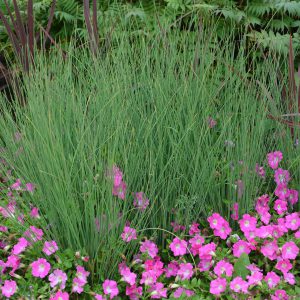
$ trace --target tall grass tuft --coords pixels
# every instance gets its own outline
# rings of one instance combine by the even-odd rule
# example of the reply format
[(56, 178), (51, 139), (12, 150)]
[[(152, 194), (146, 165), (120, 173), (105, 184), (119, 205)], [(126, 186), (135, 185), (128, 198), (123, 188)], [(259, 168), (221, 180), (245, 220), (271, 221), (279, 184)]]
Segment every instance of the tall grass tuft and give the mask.
[[(274, 81), (279, 63), (270, 59), (252, 69), (252, 75), (247, 71), (249, 60), (245, 56), (242, 43), (236, 52), (235, 42), (228, 39), (219, 44), (212, 35), (182, 32), (164, 38), (163, 42), (158, 38), (150, 41), (142, 38), (129, 41), (125, 37), (118, 40), (108, 53), (97, 59), (86, 50), (70, 48), (66, 59), (54, 52), (47, 58), (42, 56), (36, 57), (36, 70), (24, 78), (23, 86), (27, 101), (25, 106), (18, 105), (17, 100), (12, 106), (2, 97), (0, 127), (2, 147), (6, 148), (5, 158), (10, 162), (18, 176), (37, 185), (37, 193), (30, 201), (40, 208), (42, 214), (50, 223), (49, 234), (59, 242), (61, 247), (69, 247), (75, 250), (86, 251), (91, 258), (90, 267), (100, 275), (112, 276), (122, 254), (130, 255), (132, 249), (127, 249), (119, 238), (127, 219), (138, 229), (153, 228), (170, 228), (170, 222), (175, 221), (185, 225), (205, 217), (213, 210), (229, 217), (234, 201), (239, 203), (241, 213), (250, 209), (259, 193), (269, 185), (260, 176), (254, 176), (256, 163), (263, 165), (267, 151), (276, 149), (289, 152), (289, 156), (298, 165), (298, 152), (285, 126), (267, 118), (268, 112), (280, 115), (280, 98), (275, 96), (273, 105), (261, 90), (262, 83), (279, 96), (280, 92)], [(121, 168), (128, 186), (127, 198), (123, 201), (111, 196), (112, 184), (106, 173), (115, 164)], [(150, 207), (143, 213), (134, 210), (132, 192), (143, 191), (150, 200)], [(14, 132), (21, 132), (22, 138), (19, 144), (13, 141)], [(209, 123), (210, 117), (218, 123), (210, 129)], [(162, 243), (164, 237), (157, 233)], [(299, 180), (299, 171), (294, 175)]]

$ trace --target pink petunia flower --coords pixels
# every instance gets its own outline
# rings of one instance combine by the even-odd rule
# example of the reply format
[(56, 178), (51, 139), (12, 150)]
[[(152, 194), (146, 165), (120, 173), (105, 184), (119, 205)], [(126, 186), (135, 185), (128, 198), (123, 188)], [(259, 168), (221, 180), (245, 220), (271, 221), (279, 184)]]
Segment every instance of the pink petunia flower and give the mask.
[(277, 254), (278, 248), (277, 241), (275, 240), (271, 241), (265, 240), (262, 246), (261, 247), (261, 252), (263, 255), (271, 260), (275, 260), (277, 258)]
[[(143, 290), (142, 287), (138, 287), (135, 285), (131, 286), (126, 286), (126, 294), (129, 298), (131, 300), (137, 300), (141, 298)], [(102, 299), (104, 300), (104, 298)]]
[(194, 235), (200, 233), (199, 224), (194, 222), (190, 227), (189, 231), (189, 235)]
[(299, 213), (297, 212), (290, 214), (285, 217), (285, 224), (286, 228), (290, 229), (294, 231), (300, 228), (300, 220)]
[(81, 282), (85, 284), (86, 282), (87, 284), (87, 277), (89, 276), (90, 272), (86, 271), (84, 267), (80, 266), (77, 266), (76, 269), (77, 273), (76, 271), (76, 276)]
[(193, 296), (195, 294), (194, 291), (186, 289), (182, 287), (180, 287), (177, 289), (176, 290), (173, 295), (174, 295), (174, 299), (175, 297), (176, 299), (182, 297), (182, 296), (186, 296), (187, 298)]
[(249, 246), (249, 243), (245, 241), (241, 240), (237, 242), (233, 245), (233, 255), (236, 257), (240, 257), (242, 253), (250, 254), (251, 250)]
[(150, 286), (154, 284), (157, 280), (158, 276), (159, 277), (156, 271), (154, 270), (148, 270), (150, 271), (146, 271), (142, 273), (142, 279), (140, 281), (141, 284), (146, 284), (144, 285)]
[(167, 288), (164, 287), (163, 283), (158, 282), (154, 284), (149, 288), (149, 290), (151, 297), (149, 298), (154, 299), (158, 299), (167, 298)]
[(17, 179), (15, 183), (14, 183), (9, 187), (13, 190), (21, 190), (21, 180), (19, 179)]
[(195, 255), (199, 253), (199, 249), (200, 249), (204, 242), (204, 238), (201, 235), (197, 234), (193, 237), (193, 238), (189, 240), (189, 244), (191, 245), (191, 251), (193, 255)]
[(27, 240), (25, 238), (21, 237), (20, 239), (19, 237), (18, 243), (15, 245), (14, 246), (12, 250), (12, 254), (17, 255), (18, 255), (24, 251), (25, 251), (25, 250), (29, 244)]
[(149, 198), (148, 200), (143, 192), (137, 192), (134, 197), (134, 201), (133, 203), (136, 208), (142, 211), (144, 211), (149, 205)]
[(143, 253), (147, 253), (150, 257), (154, 258), (158, 253), (158, 250), (157, 245), (153, 242), (149, 240), (145, 240), (147, 241), (142, 242), (140, 249), (141, 252)]
[(296, 204), (298, 201), (298, 191), (296, 190), (290, 189), (290, 191), (289, 189), (290, 193), (288, 197), (288, 200), (292, 206), (293, 205)]
[(241, 229), (244, 233), (250, 231), (254, 231), (256, 228), (257, 223), (257, 219), (254, 217), (253, 217), (248, 214), (244, 214), (241, 220), (239, 220), (239, 224)]
[(49, 256), (55, 253), (58, 249), (58, 247), (55, 241), (46, 241), (44, 244), (43, 251), (45, 254)]
[(275, 295), (271, 295), (271, 300), (288, 300), (289, 298), (289, 297), (285, 291), (286, 290), (276, 290), (274, 294)]
[(180, 264), (179, 265), (179, 269), (177, 273), (178, 277), (182, 280), (186, 280), (191, 278), (193, 274), (193, 265), (190, 263), (182, 263)]
[(170, 248), (174, 255), (175, 256), (181, 256), (186, 254), (187, 250), (187, 242), (176, 237), (176, 239), (175, 237), (170, 245)]
[(274, 202), (274, 210), (280, 215), (287, 211), (288, 207), (287, 205), (287, 201), (286, 200), (278, 199)]
[(280, 283), (280, 278), (276, 273), (272, 271), (273, 272), (268, 272), (264, 279), (268, 285), (270, 287), (268, 288), (273, 288), (278, 285), (279, 281)]
[(26, 190), (33, 193), (35, 189), (35, 185), (32, 183), (26, 183)]
[(110, 297), (110, 299), (112, 299), (119, 294), (119, 291), (117, 286), (117, 282), (115, 281), (106, 279), (103, 284), (103, 288), (104, 292), (105, 295), (109, 295)]
[(282, 258), (285, 259), (292, 259), (292, 260), (296, 258), (299, 253), (299, 249), (296, 244), (292, 241), (288, 242), (286, 242), (282, 247)]
[(199, 255), (200, 259), (205, 260), (211, 260), (213, 255), (214, 256), (215, 256), (216, 246), (217, 245), (213, 242), (207, 244), (202, 246), (199, 250)]
[(275, 264), (275, 268), (279, 270), (284, 274), (289, 272), (292, 268), (293, 267), (289, 260), (283, 260), (285, 259), (278, 261), (276, 265)]
[(206, 260), (208, 259), (201, 259), (198, 265), (199, 270), (202, 272), (209, 271), (213, 264), (213, 261), (210, 259)]
[(225, 278), (218, 278), (216, 279), (211, 281), (210, 284), (210, 293), (218, 296), (225, 291), (227, 286), (227, 282)]
[(6, 280), (5, 279), (4, 284), (1, 288), (2, 292), (2, 295), (8, 298), (9, 298), (15, 294), (17, 287), (17, 283), (15, 281), (11, 280)]
[(286, 186), (290, 179), (290, 176), (289, 171), (281, 169), (282, 168), (278, 168), (275, 172), (274, 178), (276, 183), (278, 184), (276, 185), (280, 185), (282, 184)]
[(289, 198), (290, 194), (290, 190), (288, 188), (285, 184), (278, 184), (274, 192), (277, 197), (281, 199), (284, 199)]
[(55, 295), (50, 298), (50, 300), (69, 300), (69, 294), (67, 292), (57, 291)]
[(233, 272), (233, 265), (224, 260), (222, 260), (218, 262), (214, 268), (215, 275), (216, 273), (220, 278), (222, 274), (226, 274), (227, 277), (231, 277)]
[(67, 279), (67, 274), (61, 270), (59, 269), (55, 269), (49, 276), (50, 286), (53, 288), (58, 285), (59, 287), (59, 289), (64, 289)]
[(31, 264), (32, 270), (32, 275), (35, 277), (43, 278), (47, 276), (51, 268), (51, 266), (47, 261), (47, 260), (43, 258), (39, 258), (39, 259), (35, 261)]
[(267, 155), (268, 163), (271, 168), (275, 170), (276, 169), (277, 169), (279, 164), (283, 158), (283, 156), (281, 152), (280, 151), (276, 151), (271, 153), (270, 153)]
[(72, 288), (72, 292), (75, 293), (81, 294), (83, 292), (83, 288), (85, 284), (85, 282), (84, 282), (80, 279), (76, 277), (73, 280)]
[(260, 165), (256, 163), (256, 167), (255, 168), (256, 174), (260, 177), (265, 178), (266, 173), (264, 167), (262, 166), (258, 166)]
[(129, 242), (132, 240), (136, 240), (137, 238), (137, 234), (135, 229), (128, 226), (125, 226), (122, 234), (121, 235), (121, 236), (123, 240), (124, 241), (128, 243)]
[(296, 282), (294, 274), (290, 273), (284, 273), (284, 281), (290, 284), (290, 285), (294, 285)]
[(259, 271), (255, 271), (251, 272), (251, 275), (247, 275), (248, 284), (251, 285), (256, 285), (260, 283), (263, 279), (263, 274), (262, 272), (258, 270)]
[(127, 283), (132, 286), (135, 285), (136, 281), (136, 279), (137, 275), (129, 270), (131, 269), (127, 267), (123, 269), (120, 274), (122, 275), (122, 280), (126, 282)]
[(175, 276), (173, 277), (177, 276), (177, 273), (179, 269), (178, 263), (175, 261), (173, 261), (169, 263), (165, 269), (165, 277), (167, 278), (171, 278), (169, 277)]
[(237, 277), (233, 279), (230, 284), (230, 289), (237, 293), (248, 293), (248, 283), (241, 278), (243, 277)]
[(116, 196), (120, 199), (124, 200), (125, 199), (126, 191), (127, 186), (125, 182), (122, 181), (119, 185), (116, 186), (115, 184), (113, 187), (112, 193), (115, 197)]

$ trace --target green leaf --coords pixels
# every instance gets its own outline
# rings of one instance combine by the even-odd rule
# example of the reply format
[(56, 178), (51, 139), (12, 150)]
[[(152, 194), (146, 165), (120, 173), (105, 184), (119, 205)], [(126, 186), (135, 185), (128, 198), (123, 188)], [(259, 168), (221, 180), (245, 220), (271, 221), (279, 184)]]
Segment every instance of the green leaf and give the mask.
[(250, 263), (249, 257), (246, 253), (242, 253), (240, 257), (237, 260), (234, 265), (234, 277), (240, 276), (245, 280), (247, 275), (251, 272), (246, 268)]

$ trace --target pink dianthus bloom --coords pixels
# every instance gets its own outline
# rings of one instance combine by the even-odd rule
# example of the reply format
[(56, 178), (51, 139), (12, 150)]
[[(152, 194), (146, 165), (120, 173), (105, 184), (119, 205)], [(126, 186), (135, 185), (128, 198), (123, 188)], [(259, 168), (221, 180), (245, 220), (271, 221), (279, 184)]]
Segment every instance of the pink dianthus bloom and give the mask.
[(6, 280), (5, 279), (4, 284), (1, 288), (2, 292), (2, 295), (8, 298), (9, 298), (15, 294), (17, 287), (17, 285), (15, 281), (11, 280)]
[(67, 280), (67, 274), (62, 271), (63, 270), (57, 269), (56, 268), (49, 276), (50, 286), (53, 288), (58, 285), (59, 285), (59, 289), (63, 289), (65, 288), (65, 284)]
[(225, 278), (218, 278), (216, 279), (211, 281), (210, 284), (210, 293), (215, 295), (219, 295), (225, 291), (227, 286), (227, 282)]
[(158, 254), (158, 250), (157, 245), (153, 242), (149, 240), (143, 241), (140, 247), (140, 251), (143, 253), (148, 253), (149, 256), (153, 258)]
[(128, 243), (129, 242), (132, 240), (136, 240), (137, 238), (136, 231), (135, 229), (128, 226), (125, 226), (122, 234), (121, 235), (121, 236), (123, 240), (124, 241)]
[(230, 289), (237, 293), (248, 293), (248, 283), (245, 281), (240, 277), (237, 277), (233, 279), (230, 284)]
[(104, 294), (110, 296), (110, 299), (112, 299), (119, 294), (119, 291), (117, 286), (117, 282), (112, 280), (108, 280), (108, 279), (104, 281), (103, 286)]
[(179, 265), (179, 269), (177, 274), (180, 279), (182, 280), (186, 280), (191, 278), (193, 274), (193, 265), (190, 263), (182, 263)]
[(218, 262), (214, 268), (215, 275), (216, 273), (220, 278), (222, 274), (226, 274), (227, 277), (231, 277), (233, 272), (233, 265), (224, 260), (222, 260)]
[(55, 253), (58, 249), (58, 247), (55, 241), (46, 241), (44, 244), (43, 251), (45, 254), (49, 256)]
[(282, 258), (285, 259), (295, 259), (299, 253), (299, 249), (296, 244), (292, 241), (288, 242), (286, 242), (282, 247)]
[(250, 254), (251, 250), (249, 246), (249, 243), (245, 241), (241, 240), (237, 242), (233, 245), (233, 255), (236, 257), (240, 257), (242, 253)]
[(279, 164), (283, 158), (283, 156), (281, 152), (280, 151), (276, 151), (271, 153), (270, 153), (267, 155), (268, 163), (271, 168), (275, 170), (276, 169), (277, 169)]
[(38, 277), (43, 278), (47, 276), (51, 268), (51, 266), (47, 261), (47, 260), (43, 258), (39, 258), (39, 259), (35, 261), (31, 264), (32, 270), (32, 274), (34, 277)]
[(270, 287), (268, 288), (273, 288), (278, 285), (279, 281), (280, 283), (280, 278), (276, 273), (272, 271), (273, 272), (268, 272), (264, 279), (268, 285)]
[(69, 300), (69, 294), (67, 292), (57, 291), (58, 292), (49, 299), (51, 300)]
[(175, 256), (181, 256), (186, 254), (187, 250), (187, 242), (176, 237), (176, 239), (175, 237), (170, 245), (170, 248), (174, 255)]

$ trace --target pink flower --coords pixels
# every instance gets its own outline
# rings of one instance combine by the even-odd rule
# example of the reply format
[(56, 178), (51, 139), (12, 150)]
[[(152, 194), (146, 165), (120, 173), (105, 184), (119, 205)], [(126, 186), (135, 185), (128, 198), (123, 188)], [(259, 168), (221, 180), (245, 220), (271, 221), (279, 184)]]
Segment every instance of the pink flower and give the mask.
[(268, 285), (270, 289), (271, 288), (274, 288), (280, 281), (280, 277), (274, 272), (268, 272), (264, 279)]
[(277, 241), (275, 240), (271, 241), (265, 240), (261, 248), (261, 252), (263, 255), (271, 260), (273, 260), (277, 258), (277, 254), (278, 248)]
[(158, 277), (159, 277), (156, 271), (152, 270), (148, 270), (150, 271), (146, 271), (142, 273), (142, 279), (140, 281), (141, 284), (146, 284), (144, 285), (150, 286), (156, 282)]
[(149, 198), (148, 200), (143, 192), (137, 192), (134, 197), (134, 201), (133, 203), (135, 207), (142, 211), (143, 211), (148, 207), (149, 203)]
[(35, 185), (32, 183), (27, 183), (26, 186), (26, 190), (30, 192), (34, 192), (35, 189)]
[(179, 265), (179, 269), (177, 274), (181, 280), (186, 280), (191, 278), (193, 274), (193, 265), (190, 263), (182, 263)]
[(218, 278), (216, 279), (211, 281), (210, 284), (210, 293), (215, 295), (219, 295), (225, 291), (226, 289), (227, 283), (225, 278)]
[(132, 240), (136, 240), (137, 238), (136, 234), (136, 230), (135, 229), (128, 226), (125, 226), (122, 234), (121, 235), (121, 236), (123, 240), (124, 241), (128, 243), (129, 242)]
[(104, 294), (110, 296), (110, 299), (112, 299), (119, 294), (119, 291), (117, 286), (117, 282), (112, 280), (108, 280), (108, 279), (104, 281), (103, 286)]
[(86, 282), (87, 284), (87, 277), (89, 276), (90, 272), (86, 271), (84, 267), (80, 266), (77, 266), (76, 269), (77, 273), (76, 271), (76, 276), (81, 282), (85, 284)]
[(174, 299), (175, 297), (176, 299), (181, 297), (183, 296), (190, 297), (194, 295), (195, 293), (191, 290), (186, 289), (181, 287), (180, 287), (177, 289), (176, 290), (173, 295), (174, 295)]
[(50, 300), (69, 300), (69, 294), (66, 292), (58, 291), (55, 295), (50, 298)]
[(214, 242), (211, 242), (211, 243), (204, 245), (199, 249), (199, 255), (200, 259), (205, 260), (211, 260), (213, 255), (215, 255), (216, 245)]
[(280, 168), (275, 171), (275, 176), (274, 174), (275, 182), (278, 184), (276, 185), (284, 184), (282, 185), (287, 185), (288, 181), (289, 183), (290, 177), (289, 172), (286, 170), (284, 170)]
[(214, 269), (215, 274), (221, 277), (222, 274), (226, 274), (227, 277), (231, 277), (233, 272), (233, 265), (229, 263), (224, 260), (220, 260), (216, 265)]
[(263, 166), (258, 166), (260, 165), (256, 163), (256, 165), (255, 170), (258, 176), (264, 178), (265, 178), (265, 170)]
[(34, 226), (30, 226), (30, 228), (24, 232), (24, 236), (29, 238), (29, 242), (37, 242), (38, 240), (42, 240), (43, 234), (44, 234), (42, 229), (37, 228)]
[(18, 243), (15, 245), (14, 246), (12, 250), (12, 254), (17, 255), (23, 252), (29, 244), (28, 245), (28, 241), (25, 238), (21, 237), (20, 239), (19, 237)]
[(298, 239), (300, 239), (300, 230), (298, 230), (295, 234), (295, 238)]
[(299, 249), (293, 241), (289, 241), (291, 242), (286, 242), (282, 247), (282, 258), (285, 259), (295, 259), (297, 256), (299, 252)]
[(284, 273), (284, 278), (285, 282), (289, 283), (290, 285), (294, 285), (296, 283), (295, 278), (295, 276), (291, 273)]
[(233, 213), (232, 215), (231, 213), (231, 218), (234, 220), (238, 220), (239, 217), (238, 212), (239, 208), (239, 204), (237, 202), (233, 204), (233, 209), (232, 207)]
[(126, 191), (127, 186), (125, 182), (122, 181), (119, 185), (115, 186), (114, 184), (112, 193), (115, 197), (116, 196), (120, 199), (124, 200), (125, 199)]
[(167, 290), (162, 283), (158, 282), (151, 286), (149, 290), (151, 297), (151, 299), (156, 299), (167, 298)]
[(129, 270), (131, 269), (127, 267), (123, 269), (120, 273), (122, 276), (122, 280), (131, 285), (131, 286), (135, 285), (136, 281), (136, 279), (137, 275)]
[(186, 254), (187, 244), (187, 242), (176, 237), (176, 239), (175, 237), (170, 245), (170, 248), (174, 255), (175, 256), (181, 256)]
[(287, 212), (287, 202), (286, 200), (278, 199), (274, 202), (274, 210), (279, 214), (283, 214), (286, 210)]
[(43, 278), (47, 276), (51, 268), (51, 266), (47, 261), (47, 260), (43, 258), (39, 258), (39, 259), (35, 261), (31, 264), (32, 270), (32, 274), (34, 277), (38, 277)]
[(191, 245), (191, 251), (193, 255), (195, 255), (199, 253), (199, 249), (200, 249), (204, 242), (204, 238), (198, 234), (196, 234), (193, 238), (189, 240), (189, 242)]
[(6, 226), (0, 226), (0, 232), (8, 232), (8, 227)]
[(199, 270), (202, 272), (204, 272), (210, 270), (210, 267), (211, 269), (213, 263), (211, 259), (207, 260), (205, 259), (201, 259), (198, 265)]
[(233, 255), (236, 257), (240, 257), (242, 253), (250, 254), (251, 250), (249, 246), (249, 243), (245, 241), (241, 240), (237, 242), (233, 245)]
[(170, 262), (166, 268), (165, 271), (165, 277), (167, 278), (171, 278), (169, 277), (175, 276), (173, 277), (177, 276), (177, 273), (179, 269), (178, 264), (175, 260), (174, 262)]
[(73, 279), (72, 290), (73, 293), (76, 293), (81, 294), (83, 291), (83, 287), (85, 284), (85, 282), (84, 282), (80, 279), (76, 277), (76, 278)]
[(291, 214), (286, 216), (285, 219), (285, 224), (286, 228), (290, 229), (295, 231), (296, 230), (300, 227), (300, 222), (299, 213), (297, 212)]
[(289, 197), (290, 195), (290, 191), (286, 185), (284, 184), (278, 184), (276, 188), (274, 193), (275, 193), (276, 196), (281, 199), (285, 199)]
[(67, 275), (62, 270), (58, 269), (55, 269), (49, 276), (50, 286), (53, 288), (58, 285), (60, 289), (64, 289), (65, 288), (65, 284), (67, 280)]
[(215, 127), (217, 124), (217, 123), (212, 117), (208, 117), (208, 120), (207, 120), (209, 128), (211, 128), (211, 129)]
[(288, 197), (288, 200), (291, 204), (292, 205), (296, 204), (298, 201), (298, 191), (296, 190), (291, 189), (290, 191), (289, 189), (290, 193)]
[(209, 223), (211, 228), (214, 229), (219, 229), (222, 224), (223, 224), (224, 220), (218, 213), (214, 213), (209, 217), (207, 219)]
[(280, 270), (283, 274), (288, 272), (292, 269), (292, 265), (289, 260), (280, 260), (280, 262), (279, 260), (275, 266), (276, 269)]
[(230, 227), (228, 222), (225, 219), (221, 225), (220, 225), (218, 229), (214, 229), (214, 235), (220, 237), (222, 239), (226, 239), (231, 232), (232, 231)]
[(194, 235), (200, 233), (199, 224), (197, 223), (193, 223), (190, 227), (189, 231), (189, 235)]
[(247, 276), (248, 284), (251, 285), (256, 285), (260, 283), (263, 278), (263, 273), (260, 271), (255, 271), (250, 273), (252, 274)]
[(153, 258), (157, 255), (158, 251), (158, 249), (155, 243), (154, 243), (149, 240), (145, 240), (147, 241), (142, 242), (140, 249), (141, 252), (144, 253), (148, 253), (149, 256)]
[(17, 287), (17, 285), (15, 281), (11, 280), (6, 280), (5, 279), (4, 284), (1, 288), (2, 292), (2, 295), (8, 298), (9, 298), (15, 294)]
[(283, 158), (283, 156), (281, 152), (280, 151), (276, 151), (271, 153), (270, 153), (267, 155), (268, 163), (271, 168), (275, 170), (276, 169), (277, 169), (279, 164)]
[(289, 298), (289, 297), (285, 291), (283, 290), (276, 290), (274, 294), (275, 295), (271, 295), (271, 300), (288, 300)]
[(141, 288), (143, 287), (138, 287), (135, 285), (131, 286), (126, 286), (126, 295), (129, 296), (130, 300), (137, 300), (141, 298), (143, 289)]
[(33, 207), (31, 211), (30, 216), (33, 218), (39, 218), (40, 216), (39, 215), (39, 211), (37, 207)]
[(114, 186), (119, 186), (122, 182), (123, 177), (123, 173), (121, 171), (117, 166), (113, 166), (113, 176)]
[(55, 253), (58, 249), (58, 247), (55, 241), (46, 241), (44, 244), (43, 251), (46, 255), (50, 256), (50, 255)]
[(19, 179), (17, 179), (15, 183), (11, 185), (10, 189), (11, 188), (13, 190), (21, 190), (21, 180)]
[(252, 217), (248, 214), (244, 214), (241, 220), (239, 220), (239, 224), (241, 229), (245, 234), (245, 232), (254, 231), (256, 229), (257, 221), (258, 220), (254, 217)]
[(11, 256), (8, 256), (6, 264), (5, 262), (5, 267), (10, 268), (12, 268), (11, 273), (13, 273), (19, 268), (20, 264), (20, 259), (19, 257), (14, 255), (9, 255)]
[(233, 279), (230, 284), (230, 289), (237, 293), (248, 293), (248, 283), (245, 281), (240, 277), (237, 277)]
[(153, 270), (156, 272), (157, 277), (158, 277), (163, 274), (164, 270), (163, 268), (164, 266), (162, 262), (158, 259), (154, 258), (156, 259), (152, 260), (149, 259), (144, 262), (144, 267), (146, 271)]

